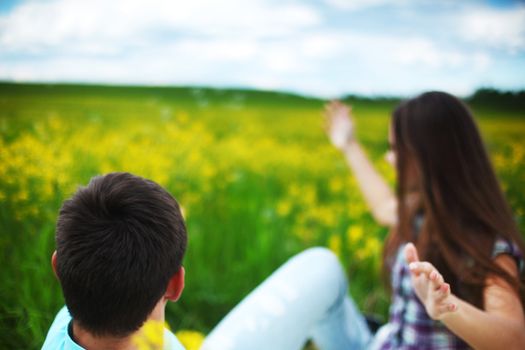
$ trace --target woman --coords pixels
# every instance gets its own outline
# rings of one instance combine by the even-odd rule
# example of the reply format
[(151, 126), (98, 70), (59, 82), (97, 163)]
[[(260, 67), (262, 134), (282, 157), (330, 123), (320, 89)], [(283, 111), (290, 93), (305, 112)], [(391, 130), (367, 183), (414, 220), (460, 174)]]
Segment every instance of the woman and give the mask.
[(338, 102), (329, 103), (326, 110), (328, 134), (333, 144), (343, 152), (357, 180), (372, 214), (378, 222), (392, 228), (383, 251), (384, 270), (391, 280), (392, 300), (389, 322), (373, 336), (347, 293), (347, 284), (342, 270), (333, 255), (320, 248), (308, 250), (293, 258), (271, 276), (232, 311), (207, 338), (203, 349), (299, 349), (310, 336), (321, 349), (358, 349), (363, 348), (386, 349), (525, 349), (525, 300), (523, 255), (525, 245), (495, 176), (474, 121), (467, 108), (456, 98), (443, 92), (429, 92), (402, 103), (394, 111), (389, 134), (390, 150), (387, 156), (395, 166), (397, 177), (397, 194), (393, 194), (371, 164), (355, 138), (349, 108)]

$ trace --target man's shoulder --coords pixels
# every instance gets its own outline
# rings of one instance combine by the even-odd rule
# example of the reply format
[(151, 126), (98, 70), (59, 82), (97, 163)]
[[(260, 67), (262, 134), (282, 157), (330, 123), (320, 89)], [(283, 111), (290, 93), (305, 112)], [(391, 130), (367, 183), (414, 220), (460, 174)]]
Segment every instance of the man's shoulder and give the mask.
[(178, 339), (176, 337), (170, 330), (166, 329), (164, 331), (164, 350), (185, 350), (185, 349)]
[(41, 350), (83, 350), (83, 349), (69, 340), (68, 330), (68, 326), (71, 320), (71, 317), (65, 305), (57, 314), (48, 332), (44, 343)]
[[(68, 334), (68, 327), (71, 320), (71, 317), (66, 306), (64, 306), (57, 314), (49, 330), (41, 350), (85, 350), (73, 341)], [(164, 350), (186, 350), (173, 333), (166, 328), (164, 331)]]

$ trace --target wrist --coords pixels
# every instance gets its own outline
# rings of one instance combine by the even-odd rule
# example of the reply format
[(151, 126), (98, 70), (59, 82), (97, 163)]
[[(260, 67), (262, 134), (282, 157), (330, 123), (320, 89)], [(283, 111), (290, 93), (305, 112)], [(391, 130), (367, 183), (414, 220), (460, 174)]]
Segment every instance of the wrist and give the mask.
[(341, 149), (341, 150), (345, 152), (350, 151), (358, 146), (357, 140), (356, 140), (354, 136), (349, 136), (345, 141)]
[(459, 298), (451, 294), (447, 299), (447, 303), (452, 304), (454, 305), (454, 309), (443, 313), (439, 319), (441, 322), (446, 323), (457, 316), (458, 315), (459, 303)]

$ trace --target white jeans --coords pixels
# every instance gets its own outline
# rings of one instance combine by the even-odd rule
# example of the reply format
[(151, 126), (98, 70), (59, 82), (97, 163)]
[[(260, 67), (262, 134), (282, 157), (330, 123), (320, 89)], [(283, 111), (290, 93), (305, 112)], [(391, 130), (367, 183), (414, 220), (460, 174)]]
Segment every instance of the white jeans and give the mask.
[(201, 350), (289, 350), (302, 349), (307, 339), (312, 339), (321, 350), (352, 349), (364, 349), (370, 347), (372, 336), (364, 318), (348, 295), (348, 283), (343, 269), (336, 256), (326, 248), (311, 248), (293, 257), (277, 270), (243, 300), (216, 326), (205, 340)]

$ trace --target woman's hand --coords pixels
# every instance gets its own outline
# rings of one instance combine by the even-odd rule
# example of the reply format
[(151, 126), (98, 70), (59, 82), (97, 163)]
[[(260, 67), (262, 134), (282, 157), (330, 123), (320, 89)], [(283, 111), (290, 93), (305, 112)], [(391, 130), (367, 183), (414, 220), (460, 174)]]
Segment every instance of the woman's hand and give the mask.
[(433, 265), (428, 262), (423, 262), (419, 261), (417, 251), (415, 247), (412, 243), (408, 243), (405, 248), (405, 256), (408, 263), (411, 274), (413, 287), (416, 294), (425, 307), (428, 314), (433, 320), (441, 320), (446, 314), (457, 311), (457, 304), (452, 301), (451, 293), (449, 284), (445, 282), (442, 276)]
[(354, 127), (351, 115), (351, 107), (344, 104), (339, 101), (335, 100), (325, 105), (325, 109), (326, 131), (333, 145), (337, 148), (342, 150), (354, 137)]

